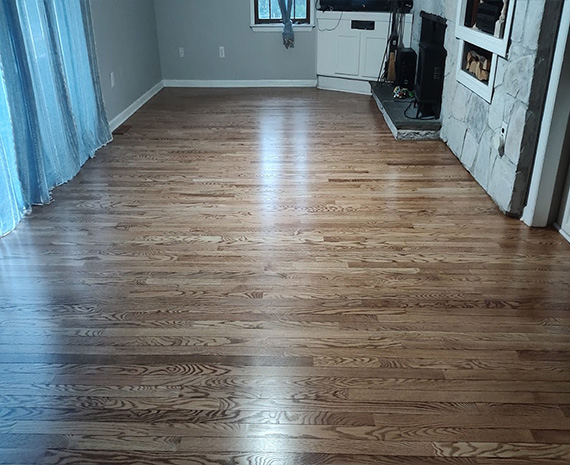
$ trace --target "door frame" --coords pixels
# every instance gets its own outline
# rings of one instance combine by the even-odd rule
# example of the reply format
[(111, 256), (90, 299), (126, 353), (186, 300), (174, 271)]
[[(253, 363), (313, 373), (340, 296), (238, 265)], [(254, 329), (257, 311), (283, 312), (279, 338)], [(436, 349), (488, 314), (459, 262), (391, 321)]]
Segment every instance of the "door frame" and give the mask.
[[(570, 170), (569, 172), (566, 181), (564, 194), (558, 220), (554, 225), (563, 236), (570, 242), (570, 231), (568, 228), (564, 229), (567, 222), (570, 226)], [(566, 222), (565, 224), (564, 219)]]
[(561, 200), (556, 188), (560, 168), (566, 172), (567, 167), (563, 148), (570, 115), (570, 86), (564, 84), (570, 82), (570, 1), (564, 2), (556, 45), (548, 91), (545, 103), (545, 107), (527, 201), (521, 220), (530, 227), (544, 227), (552, 223), (554, 213), (558, 214)]

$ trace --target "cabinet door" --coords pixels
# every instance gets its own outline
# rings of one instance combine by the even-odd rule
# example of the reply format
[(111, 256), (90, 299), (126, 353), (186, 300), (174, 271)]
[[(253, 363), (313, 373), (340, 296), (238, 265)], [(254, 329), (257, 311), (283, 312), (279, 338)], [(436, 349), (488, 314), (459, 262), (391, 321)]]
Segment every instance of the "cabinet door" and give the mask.
[(360, 72), (360, 43), (361, 41), (360, 34), (348, 35), (339, 35), (337, 45), (338, 54), (337, 55), (336, 74), (354, 76), (358, 76)]
[(387, 42), (387, 38), (389, 35), (389, 15), (386, 15), (385, 20), (376, 20), (374, 30), (370, 31), (366, 30), (362, 32), (362, 50), (361, 48), (362, 63), (360, 75), (368, 79), (377, 79), (380, 73), (380, 69), (386, 48)]
[(363, 57), (362, 76), (371, 79), (377, 79), (381, 71), (382, 60), (386, 46), (386, 38), (381, 38), (368, 36), (363, 38), (363, 51), (362, 49)]

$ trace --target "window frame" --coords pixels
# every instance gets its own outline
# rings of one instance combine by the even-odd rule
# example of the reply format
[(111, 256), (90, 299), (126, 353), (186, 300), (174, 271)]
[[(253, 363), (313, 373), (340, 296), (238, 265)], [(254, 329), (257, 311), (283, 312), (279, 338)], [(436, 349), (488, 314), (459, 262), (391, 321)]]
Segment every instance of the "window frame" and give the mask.
[[(283, 24), (281, 19), (260, 19), (259, 17), (258, 8), (259, 0), (250, 0), (250, 8), (251, 12), (250, 25), (251, 29), (255, 31), (270, 32), (277, 30), (281, 30)], [(304, 21), (292, 20), (294, 30), (310, 30), (314, 28), (315, 15), (314, 0), (305, 0), (307, 3), (307, 17)], [(277, 0), (269, 0), (272, 2), (277, 2)]]
[(456, 37), (500, 56), (506, 59), (511, 34), (514, 17), (514, 13), (516, 0), (508, 0), (508, 2), (503, 34), (503, 37), (494, 37), (493, 35), (468, 27), (464, 25), (465, 21), (467, 2), (469, 0), (459, 0), (456, 21), (455, 33)]

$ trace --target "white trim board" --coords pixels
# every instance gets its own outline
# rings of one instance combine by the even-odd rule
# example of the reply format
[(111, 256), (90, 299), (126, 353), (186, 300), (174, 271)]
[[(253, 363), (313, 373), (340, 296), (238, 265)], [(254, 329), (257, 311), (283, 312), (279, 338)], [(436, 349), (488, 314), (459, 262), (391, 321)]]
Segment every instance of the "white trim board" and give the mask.
[(316, 87), (317, 83), (316, 79), (314, 80), (163, 80), (164, 87), (193, 88), (256, 88), (279, 87)]
[(164, 88), (164, 81), (161, 81), (158, 83), (136, 100), (124, 110), (111, 120), (109, 121), (109, 125), (111, 132), (115, 131), (118, 127), (126, 121), (145, 104), (159, 92)]
[[(250, 27), (252, 31), (257, 32), (279, 33), (282, 34), (283, 32), (283, 24), (278, 24), (276, 25), (251, 25)], [(293, 24), (294, 33), (298, 33), (311, 32), (315, 28), (315, 24), (301, 24), (299, 25)]]

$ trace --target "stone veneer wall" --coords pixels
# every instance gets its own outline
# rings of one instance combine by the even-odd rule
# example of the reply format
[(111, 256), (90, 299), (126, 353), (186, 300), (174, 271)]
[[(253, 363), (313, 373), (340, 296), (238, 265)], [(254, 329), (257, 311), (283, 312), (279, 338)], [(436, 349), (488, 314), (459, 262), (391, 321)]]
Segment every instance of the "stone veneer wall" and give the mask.
[[(442, 108), (442, 139), (503, 211), (509, 215), (519, 217), (524, 207), (534, 159), (553, 52), (563, 0), (517, 0), (514, 17), (509, 51), (506, 59), (499, 58), (493, 98), (490, 104), (456, 80), (456, 67), (459, 51), (459, 41), (455, 37), (455, 26), (458, 0), (415, 0), (414, 12), (413, 46), (417, 51), (421, 26), (420, 10), (426, 11), (446, 18), (448, 22), (445, 46), (448, 52), (446, 67)], [(508, 125), (504, 155), (500, 155), (495, 143), (504, 121)]]

